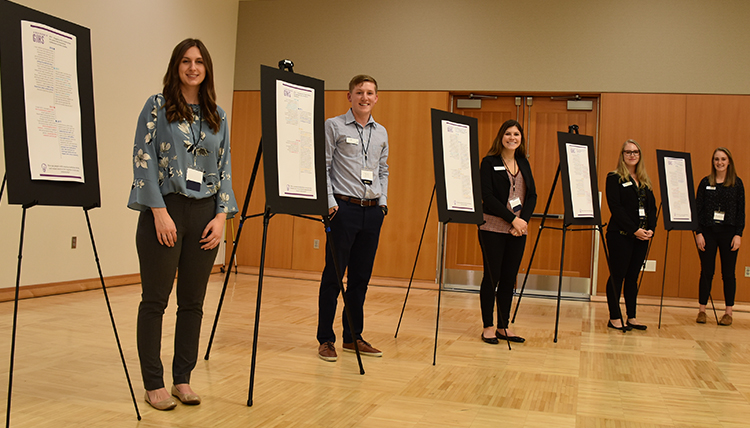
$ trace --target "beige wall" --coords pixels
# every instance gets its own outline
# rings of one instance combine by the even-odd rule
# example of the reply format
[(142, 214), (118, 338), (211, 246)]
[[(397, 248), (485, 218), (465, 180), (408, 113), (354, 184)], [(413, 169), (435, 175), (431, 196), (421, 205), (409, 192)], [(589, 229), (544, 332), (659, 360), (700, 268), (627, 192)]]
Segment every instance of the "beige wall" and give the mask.
[[(91, 29), (96, 123), (102, 207), (91, 211), (90, 215), (104, 276), (138, 273), (134, 236), (137, 213), (126, 208), (132, 177), (132, 148), (136, 119), (148, 96), (161, 91), (161, 83), (172, 48), (186, 36), (203, 39), (211, 52), (214, 63), (219, 103), (230, 113), (232, 103), (238, 0), (161, 0), (157, 1), (139, 0), (117, 1), (107, 0), (14, 0), (18, 3)], [(35, 207), (27, 211), (21, 286), (98, 277), (84, 214), (80, 208), (52, 207)], [(8, 206), (6, 196), (0, 203), (0, 236), (4, 237), (0, 250), (0, 288), (15, 286), (16, 269), (22, 210), (19, 206)], [(71, 250), (71, 236), (78, 236), (79, 249)], [(4, 160), (0, 152), (0, 159), (4, 168)]]
[(253, 0), (240, 2), (235, 81), (236, 90), (259, 90), (259, 64), (275, 66), (281, 58), (293, 59), (296, 72), (326, 80), (326, 89), (344, 89), (351, 76), (360, 73), (373, 74), (384, 90), (457, 90), (690, 93), (750, 94), (750, 54), (750, 2), (741, 0), (635, 0), (623, 1), (601, 0), (367, 0)]

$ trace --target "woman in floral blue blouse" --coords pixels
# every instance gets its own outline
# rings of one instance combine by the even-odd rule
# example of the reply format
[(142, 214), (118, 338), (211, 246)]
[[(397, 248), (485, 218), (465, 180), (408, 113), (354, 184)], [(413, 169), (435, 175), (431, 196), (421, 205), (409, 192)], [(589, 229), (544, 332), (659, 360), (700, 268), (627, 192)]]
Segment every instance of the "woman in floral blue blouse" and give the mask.
[[(200, 404), (200, 398), (190, 387), (190, 373), (196, 365), (203, 304), (208, 280), (222, 239), (225, 221), (238, 211), (231, 184), (229, 132), (225, 111), (216, 105), (212, 63), (209, 53), (201, 40), (185, 39), (174, 48), (164, 79), (163, 93), (149, 97), (139, 117), (135, 137), (133, 164), (134, 177), (128, 207), (140, 211), (136, 236), (142, 285), (142, 299), (139, 307), (137, 325), (137, 342), (143, 380), (146, 391), (145, 400), (156, 409), (168, 410), (177, 406), (173, 396), (186, 404)], [(177, 271), (177, 313), (172, 370), (173, 385), (170, 394), (164, 386), (162, 361), (160, 357), (162, 322)]]

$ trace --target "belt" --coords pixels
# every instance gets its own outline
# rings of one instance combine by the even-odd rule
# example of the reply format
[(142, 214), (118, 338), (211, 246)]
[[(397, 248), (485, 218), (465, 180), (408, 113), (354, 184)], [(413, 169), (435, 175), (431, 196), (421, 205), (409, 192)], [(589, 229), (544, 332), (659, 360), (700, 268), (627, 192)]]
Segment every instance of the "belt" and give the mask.
[(370, 207), (378, 205), (378, 199), (360, 199), (337, 194), (334, 194), (334, 197), (342, 200), (348, 202), (364, 207)]

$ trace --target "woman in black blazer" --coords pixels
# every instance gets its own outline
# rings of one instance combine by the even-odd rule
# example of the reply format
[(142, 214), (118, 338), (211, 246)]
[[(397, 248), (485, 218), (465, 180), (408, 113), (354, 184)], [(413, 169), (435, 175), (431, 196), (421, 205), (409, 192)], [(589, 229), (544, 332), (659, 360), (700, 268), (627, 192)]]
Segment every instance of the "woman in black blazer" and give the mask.
[[(609, 307), (609, 318), (608, 327), (625, 331), (634, 329), (645, 330), (647, 327), (636, 320), (636, 304), (638, 288), (638, 276), (646, 255), (649, 241), (653, 236), (653, 231), (656, 225), (656, 204), (652, 189), (651, 183), (642, 160), (642, 153), (637, 141), (628, 140), (623, 144), (619, 159), (617, 169), (609, 173), (606, 180), (606, 196), (611, 215), (606, 234), (609, 257), (610, 276), (607, 283), (607, 299)], [(619, 303), (619, 299), (623, 284), (627, 315), (626, 325), (623, 324)]]
[[(503, 123), (487, 155), (482, 161), (480, 170), (484, 217), (485, 223), (480, 226), (479, 239), (483, 255), (484, 273), (480, 290), (480, 302), (484, 329), (482, 336), (483, 341), (493, 344), (499, 343), (498, 339), (524, 342), (524, 338), (516, 335), (507, 328), (516, 278), (523, 255), (529, 221), (535, 207), (537, 196), (530, 165), (526, 157), (525, 139), (522, 126), (516, 120), (510, 120)], [(496, 301), (498, 311), (496, 328), (493, 322), (493, 312)]]

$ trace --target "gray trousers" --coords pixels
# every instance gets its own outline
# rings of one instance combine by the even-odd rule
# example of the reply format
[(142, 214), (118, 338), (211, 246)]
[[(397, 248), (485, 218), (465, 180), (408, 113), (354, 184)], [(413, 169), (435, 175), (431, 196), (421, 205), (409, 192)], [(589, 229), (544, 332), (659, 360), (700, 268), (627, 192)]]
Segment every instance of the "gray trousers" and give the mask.
[(168, 247), (160, 244), (157, 239), (153, 214), (150, 210), (141, 212), (136, 235), (136, 245), (139, 258), (142, 287), (142, 299), (139, 306), (137, 324), (137, 343), (143, 381), (146, 390), (154, 390), (164, 387), (163, 368), (160, 355), (163, 317), (173, 287), (175, 275), (179, 270), (177, 282), (177, 307), (172, 374), (174, 384), (189, 383), (191, 372), (196, 364), (203, 311), (202, 309), (208, 281), (219, 247), (207, 251), (200, 248), (201, 235), (205, 227), (215, 217), (215, 198), (193, 199), (173, 193), (164, 197), (168, 212), (176, 225), (177, 239), (175, 247)]

